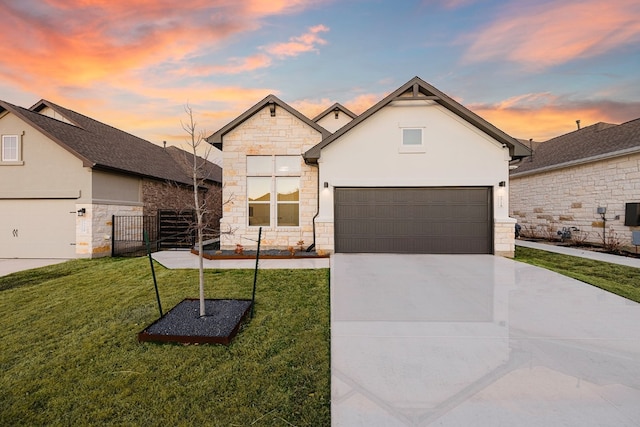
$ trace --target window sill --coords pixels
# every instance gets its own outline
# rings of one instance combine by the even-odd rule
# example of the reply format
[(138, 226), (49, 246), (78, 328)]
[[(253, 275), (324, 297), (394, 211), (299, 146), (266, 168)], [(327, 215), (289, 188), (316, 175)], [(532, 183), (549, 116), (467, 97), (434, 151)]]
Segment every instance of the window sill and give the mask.
[(24, 165), (24, 161), (0, 161), (0, 166), (22, 166)]

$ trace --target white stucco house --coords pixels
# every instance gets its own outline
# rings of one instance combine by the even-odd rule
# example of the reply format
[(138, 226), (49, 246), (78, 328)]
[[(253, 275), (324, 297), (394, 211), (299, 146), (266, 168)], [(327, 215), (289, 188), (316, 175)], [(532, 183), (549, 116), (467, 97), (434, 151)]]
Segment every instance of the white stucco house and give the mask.
[[(158, 209), (183, 209), (187, 201), (193, 201), (192, 180), (188, 167), (194, 156), (176, 147), (164, 148), (46, 100), (41, 100), (29, 109), (0, 100), (0, 194), (0, 258), (91, 258), (111, 255), (112, 245), (112, 215), (132, 216), (154, 215)], [(207, 180), (203, 191), (210, 195), (220, 193), (222, 169), (218, 166), (206, 161)]]
[(277, 248), (303, 246), (321, 252), (451, 253), (456, 254), (477, 253), (513, 256), (515, 220), (509, 217), (508, 183), (510, 160), (528, 155), (530, 149), (416, 76), (357, 117), (338, 104), (311, 120), (273, 95), (268, 96), (208, 138), (209, 142), (223, 151), (223, 199), (232, 201), (224, 206), (221, 228), (234, 231), (221, 239), (221, 249), (232, 249), (238, 244), (247, 247), (255, 246), (259, 227), (263, 228), (263, 246)]

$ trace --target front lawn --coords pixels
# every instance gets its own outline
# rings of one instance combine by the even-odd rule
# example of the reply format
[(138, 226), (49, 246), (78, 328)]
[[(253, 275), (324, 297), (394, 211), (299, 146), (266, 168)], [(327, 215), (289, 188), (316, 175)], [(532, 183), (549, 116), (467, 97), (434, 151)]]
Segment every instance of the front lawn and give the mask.
[(542, 267), (576, 279), (624, 297), (640, 303), (640, 269), (636, 268), (576, 257), (523, 247), (516, 246), (515, 260)]
[[(138, 343), (136, 334), (159, 317), (147, 258), (127, 259), (107, 259), (79, 260), (0, 277), (1, 344), (0, 425), (106, 425), (323, 426), (330, 425), (329, 302), (328, 270), (260, 270), (255, 317), (243, 327), (230, 346)], [(206, 298), (251, 298), (252, 270), (206, 270)], [(168, 270), (155, 264), (164, 310), (168, 310), (184, 298), (198, 296), (197, 270)]]

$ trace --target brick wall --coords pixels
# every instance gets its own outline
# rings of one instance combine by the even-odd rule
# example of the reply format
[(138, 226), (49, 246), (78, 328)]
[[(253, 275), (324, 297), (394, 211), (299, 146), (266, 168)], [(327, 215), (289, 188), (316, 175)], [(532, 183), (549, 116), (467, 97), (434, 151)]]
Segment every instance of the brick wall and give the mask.
[[(173, 184), (161, 181), (149, 180), (143, 180), (142, 188), (144, 207), (144, 215), (157, 215), (157, 210), (193, 210), (195, 205), (193, 192), (192, 188)], [(204, 200), (206, 208), (205, 218), (205, 223), (210, 233), (216, 234), (219, 230), (219, 222), (222, 215), (222, 191), (220, 185), (212, 185), (205, 191), (200, 191), (200, 200)]]
[(224, 136), (223, 161), (223, 197), (224, 203), (221, 224), (222, 237), (221, 244), (223, 249), (234, 249), (238, 243), (247, 248), (255, 247), (258, 233), (258, 227), (248, 227), (246, 183), (246, 155), (300, 155), (301, 166), (300, 199), (300, 227), (263, 227), (263, 248), (286, 248), (290, 246), (298, 246), (298, 241), (304, 241), (304, 248), (313, 243), (313, 229), (312, 220), (317, 211), (317, 169), (303, 163), (302, 154), (321, 140), (321, 134), (282, 108), (276, 107), (276, 117), (271, 117), (269, 108), (265, 107)]
[(580, 232), (573, 232), (576, 239), (597, 243), (603, 243), (603, 223), (601, 217), (597, 212), (597, 207), (606, 207), (606, 235), (619, 241), (622, 246), (631, 247), (631, 231), (638, 231), (639, 227), (624, 226), (625, 202), (640, 202), (640, 154), (635, 154), (522, 177), (511, 177), (510, 182), (510, 204), (511, 214), (523, 228), (523, 233), (530, 236), (558, 238), (557, 231), (565, 227), (577, 227)]

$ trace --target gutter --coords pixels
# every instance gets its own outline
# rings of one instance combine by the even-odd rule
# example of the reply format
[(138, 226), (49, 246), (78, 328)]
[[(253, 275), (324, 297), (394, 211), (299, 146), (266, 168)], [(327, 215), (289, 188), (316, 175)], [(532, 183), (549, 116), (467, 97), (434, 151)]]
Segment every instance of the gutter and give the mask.
[(317, 205), (317, 209), (315, 214), (312, 219), (313, 235), (313, 242), (306, 250), (306, 252), (310, 252), (314, 250), (316, 243), (316, 230), (315, 221), (319, 214), (320, 187), (319, 174), (319, 166), (317, 163), (315, 164), (317, 171)]

